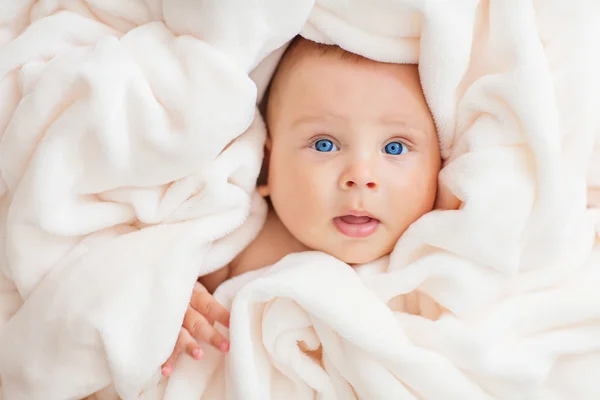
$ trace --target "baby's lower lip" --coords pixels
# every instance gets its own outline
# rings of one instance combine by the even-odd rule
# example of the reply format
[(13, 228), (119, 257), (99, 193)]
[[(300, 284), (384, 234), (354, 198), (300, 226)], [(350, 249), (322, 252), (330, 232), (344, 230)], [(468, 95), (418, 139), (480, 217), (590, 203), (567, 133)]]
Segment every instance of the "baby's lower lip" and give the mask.
[(365, 238), (375, 233), (380, 223), (380, 221), (376, 219), (368, 217), (341, 216), (334, 218), (333, 222), (338, 231), (346, 236), (353, 238)]

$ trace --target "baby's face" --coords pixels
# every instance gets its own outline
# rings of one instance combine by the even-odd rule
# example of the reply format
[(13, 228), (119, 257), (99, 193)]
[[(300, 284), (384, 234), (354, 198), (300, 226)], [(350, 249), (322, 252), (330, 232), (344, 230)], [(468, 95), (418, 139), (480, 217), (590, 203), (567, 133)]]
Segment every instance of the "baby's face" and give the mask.
[(432, 118), (423, 96), (416, 66), (384, 64), (364, 59), (348, 59), (336, 54), (306, 51), (282, 74), (270, 101), (267, 121), (271, 139), (268, 182), (273, 207), (284, 225), (295, 237), (309, 248), (326, 252), (350, 264), (369, 262), (390, 253), (398, 239), (413, 222), (432, 209), (435, 201), (440, 160), (437, 136)]

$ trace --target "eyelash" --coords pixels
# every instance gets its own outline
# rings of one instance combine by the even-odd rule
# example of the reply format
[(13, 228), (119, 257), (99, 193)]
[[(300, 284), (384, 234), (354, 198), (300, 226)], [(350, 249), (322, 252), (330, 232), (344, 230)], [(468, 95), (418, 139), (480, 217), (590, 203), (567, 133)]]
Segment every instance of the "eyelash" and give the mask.
[(331, 142), (332, 145), (337, 147), (338, 151), (340, 146), (337, 143), (336, 145), (336, 141), (330, 138), (324, 137), (317, 137), (310, 142), (310, 148), (316, 151), (321, 152), (330, 152), (328, 151), (320, 151), (316, 149), (316, 146), (318, 142), (323, 141), (327, 141)]
[[(330, 151), (320, 151), (316, 148), (317, 144), (321, 141), (327, 141), (331, 142), (331, 145), (337, 147), (338, 152), (340, 146), (336, 142), (336, 141), (331, 138), (325, 137), (317, 137), (312, 139), (309, 145), (310, 148), (318, 152), (326, 153), (333, 152), (337, 150)], [(402, 152), (398, 154), (387, 153), (385, 154), (392, 155), (402, 155), (412, 150), (410, 145), (403, 140), (395, 138), (385, 143), (385, 144), (382, 148), (382, 152), (384, 152), (385, 148), (389, 145), (393, 143), (399, 143), (402, 147)]]

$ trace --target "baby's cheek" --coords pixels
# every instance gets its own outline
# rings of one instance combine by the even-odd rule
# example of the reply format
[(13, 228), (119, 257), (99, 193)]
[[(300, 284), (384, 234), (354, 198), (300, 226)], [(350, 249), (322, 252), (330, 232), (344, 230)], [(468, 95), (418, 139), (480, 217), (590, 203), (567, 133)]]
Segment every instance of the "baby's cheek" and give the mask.
[(432, 210), (435, 200), (436, 192), (435, 188), (422, 182), (415, 182), (410, 186), (396, 190), (390, 198), (390, 202), (388, 208), (391, 214), (390, 216), (398, 230), (400, 235), (414, 222), (422, 216)]
[(294, 193), (296, 198), (291, 201), (302, 201), (306, 207), (317, 207), (321, 208), (326, 206), (331, 200), (332, 194), (336, 187), (336, 182), (332, 177), (332, 173), (326, 168), (321, 168), (317, 165), (312, 165), (308, 163), (298, 165), (291, 174), (290, 182), (293, 182), (293, 188), (289, 191)]

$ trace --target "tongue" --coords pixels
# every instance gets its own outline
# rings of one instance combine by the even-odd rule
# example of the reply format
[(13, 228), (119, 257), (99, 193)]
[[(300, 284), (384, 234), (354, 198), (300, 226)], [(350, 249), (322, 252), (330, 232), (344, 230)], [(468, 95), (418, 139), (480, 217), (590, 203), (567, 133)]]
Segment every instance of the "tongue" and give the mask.
[(367, 223), (373, 219), (367, 216), (359, 216), (347, 215), (345, 216), (341, 216), (339, 219), (345, 223), (352, 224), (363, 224)]

